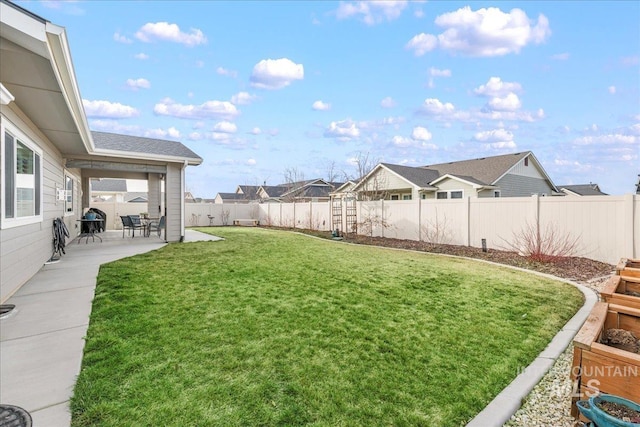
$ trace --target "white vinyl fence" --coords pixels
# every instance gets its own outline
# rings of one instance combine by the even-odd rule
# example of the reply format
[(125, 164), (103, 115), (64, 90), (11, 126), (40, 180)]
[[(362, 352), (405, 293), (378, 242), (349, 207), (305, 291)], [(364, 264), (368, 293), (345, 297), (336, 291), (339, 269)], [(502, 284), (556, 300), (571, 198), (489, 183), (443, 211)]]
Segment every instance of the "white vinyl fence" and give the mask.
[[(489, 249), (509, 249), (516, 236), (528, 227), (553, 228), (561, 235), (580, 240), (577, 255), (609, 263), (616, 263), (621, 257), (640, 258), (640, 196), (630, 194), (623, 196), (558, 197), (470, 198), (455, 200), (427, 200), (356, 202), (356, 223), (361, 234), (480, 247), (484, 238)], [(257, 219), (264, 225), (328, 231), (334, 229), (331, 202), (307, 202), (301, 203), (229, 204), (204, 204), (186, 203), (185, 226), (231, 225), (235, 219)], [(91, 206), (104, 210), (108, 216), (107, 228), (116, 229), (120, 227), (119, 215), (135, 214), (146, 210), (146, 204), (120, 204), (96, 203)], [(347, 231), (346, 206), (342, 206), (342, 232)]]

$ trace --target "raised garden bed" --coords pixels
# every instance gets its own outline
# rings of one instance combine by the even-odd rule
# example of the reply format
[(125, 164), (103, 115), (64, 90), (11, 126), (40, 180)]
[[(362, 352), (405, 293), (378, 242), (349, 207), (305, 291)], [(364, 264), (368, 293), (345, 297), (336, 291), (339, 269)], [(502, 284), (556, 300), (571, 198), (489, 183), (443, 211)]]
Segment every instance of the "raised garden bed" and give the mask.
[(616, 273), (617, 275), (640, 278), (640, 259), (632, 259), (622, 258), (616, 267)]
[(570, 375), (574, 386), (574, 395), (572, 402), (571, 414), (577, 418), (579, 414), (576, 404), (577, 401), (601, 393), (617, 395), (635, 402), (640, 402), (640, 344), (638, 340), (640, 336), (640, 309), (602, 302), (597, 302), (584, 324), (574, 339), (574, 349), (573, 364)]
[(636, 309), (640, 309), (640, 277), (620, 276), (616, 275), (609, 279), (600, 293), (602, 300), (608, 303), (620, 305)]

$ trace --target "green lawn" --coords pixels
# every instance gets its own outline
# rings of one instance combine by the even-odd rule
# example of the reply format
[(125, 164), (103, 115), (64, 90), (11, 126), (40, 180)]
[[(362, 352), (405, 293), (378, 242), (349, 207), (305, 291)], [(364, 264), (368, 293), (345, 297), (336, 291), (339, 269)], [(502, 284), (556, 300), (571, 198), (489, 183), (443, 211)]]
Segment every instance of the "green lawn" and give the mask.
[(581, 305), (582, 294), (569, 285), (504, 268), (466, 260), (332, 242), (285, 232), (251, 228), (201, 229), (225, 237), (225, 241), (168, 245), (160, 250), (107, 264), (100, 269), (82, 369), (71, 404), (73, 426), (281, 426), (304, 425), (327, 426), (463, 426), (515, 377), (519, 369), (529, 364)]

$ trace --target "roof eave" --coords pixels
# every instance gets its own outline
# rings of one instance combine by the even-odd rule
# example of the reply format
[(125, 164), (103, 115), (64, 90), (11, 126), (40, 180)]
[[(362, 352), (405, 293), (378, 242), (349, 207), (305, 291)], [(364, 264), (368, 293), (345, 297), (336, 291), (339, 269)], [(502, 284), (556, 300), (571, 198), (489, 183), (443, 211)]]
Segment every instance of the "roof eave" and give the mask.
[(108, 149), (95, 149), (92, 154), (99, 156), (112, 157), (110, 158), (116, 157), (141, 160), (154, 160), (164, 162), (179, 163), (183, 163), (186, 161), (189, 166), (196, 166), (202, 164), (203, 159), (199, 157), (195, 158), (175, 156), (171, 156), (147, 153), (114, 150)]

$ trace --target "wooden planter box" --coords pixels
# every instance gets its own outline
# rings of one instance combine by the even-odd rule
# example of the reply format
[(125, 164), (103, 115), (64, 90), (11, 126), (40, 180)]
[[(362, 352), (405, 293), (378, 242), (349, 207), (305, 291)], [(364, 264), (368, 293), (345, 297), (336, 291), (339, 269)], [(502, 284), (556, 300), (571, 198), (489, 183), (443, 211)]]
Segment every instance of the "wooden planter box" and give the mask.
[(636, 277), (640, 278), (640, 259), (632, 259), (622, 258), (616, 267), (616, 274), (631, 277)]
[(623, 329), (634, 333), (635, 337), (640, 337), (640, 310), (628, 307), (602, 302), (597, 302), (584, 324), (574, 339), (574, 350), (572, 370), (570, 374), (574, 386), (571, 413), (577, 419), (579, 415), (575, 402), (589, 397), (599, 393), (613, 394), (640, 403), (640, 355), (603, 344), (599, 342), (604, 331), (612, 328)]
[[(619, 276), (615, 275), (609, 279), (600, 293), (601, 298), (605, 302), (637, 309), (640, 309), (640, 278), (628, 276)], [(625, 292), (633, 292), (638, 294), (639, 296), (629, 295)]]

